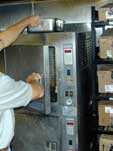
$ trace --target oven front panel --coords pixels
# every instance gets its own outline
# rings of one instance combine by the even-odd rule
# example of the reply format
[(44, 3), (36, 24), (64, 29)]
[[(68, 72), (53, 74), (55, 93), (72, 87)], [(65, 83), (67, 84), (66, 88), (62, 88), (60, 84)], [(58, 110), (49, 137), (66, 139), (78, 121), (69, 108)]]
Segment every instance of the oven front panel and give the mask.
[(15, 132), (16, 134), (14, 140), (12, 144), (13, 148), (12, 150), (15, 151), (15, 150), (18, 151), (61, 151), (61, 132), (62, 134), (61, 125), (61, 119), (57, 117), (45, 116), (30, 115), (16, 114), (16, 127)]

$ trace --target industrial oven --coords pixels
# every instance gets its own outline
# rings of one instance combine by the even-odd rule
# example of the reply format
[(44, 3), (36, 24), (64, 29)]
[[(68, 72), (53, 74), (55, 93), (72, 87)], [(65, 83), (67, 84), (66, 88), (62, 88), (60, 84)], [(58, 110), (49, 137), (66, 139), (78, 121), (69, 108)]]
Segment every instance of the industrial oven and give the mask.
[(14, 139), (12, 143), (12, 150), (15, 151), (87, 151), (89, 146), (89, 141), (88, 121), (87, 117), (88, 113), (88, 106), (91, 100), (91, 57), (92, 51), (91, 32), (87, 29), (87, 25), (81, 24), (70, 24), (61, 32), (26, 33), (21, 35), (19, 39), (11, 46), (5, 49), (5, 63), (6, 73), (17, 80), (25, 80), (27, 75), (33, 72), (39, 72), (42, 76), (41, 82), (43, 85), (45, 90), (45, 94), (43, 98), (38, 101), (34, 99), (27, 107), (23, 107), (15, 111), (16, 115), (16, 122), (15, 135)]

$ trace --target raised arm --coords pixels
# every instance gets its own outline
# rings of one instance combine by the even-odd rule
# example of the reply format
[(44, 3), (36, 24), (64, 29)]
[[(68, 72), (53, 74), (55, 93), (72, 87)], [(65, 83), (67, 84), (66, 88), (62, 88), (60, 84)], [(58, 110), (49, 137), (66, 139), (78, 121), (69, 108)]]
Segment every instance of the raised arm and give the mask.
[(33, 16), (28, 18), (27, 18), (10, 27), (8, 28), (4, 31), (0, 32), (0, 50), (1, 50), (6, 47), (8, 46), (16, 40), (20, 34), (25, 28), (26, 27), (29, 25), (34, 26), (38, 26), (40, 17), (38, 16)]

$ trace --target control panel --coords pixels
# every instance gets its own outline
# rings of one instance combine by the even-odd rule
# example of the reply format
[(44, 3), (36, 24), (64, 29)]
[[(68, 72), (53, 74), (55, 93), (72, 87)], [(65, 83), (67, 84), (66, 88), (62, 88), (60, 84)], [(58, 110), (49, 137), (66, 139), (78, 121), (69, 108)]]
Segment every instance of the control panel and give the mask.
[(66, 124), (65, 122), (66, 126), (66, 130), (67, 138), (67, 144), (66, 142), (67, 146), (67, 151), (75, 151), (75, 149), (77, 146), (75, 142), (76, 142), (75, 133), (75, 129), (76, 125), (75, 127), (75, 122), (74, 118), (66, 118), (66, 122), (65, 120)]
[[(73, 45), (71, 44), (66, 44), (66, 46), (65, 44), (63, 48), (64, 58), (64, 104), (68, 109), (73, 110), (71, 109), (75, 107), (75, 83), (74, 78), (76, 78), (72, 75), (75, 75), (73, 67)], [(67, 115), (65, 118), (64, 116), (65, 120), (65, 132), (66, 130), (65, 135), (66, 141), (65, 143), (67, 144), (65, 150), (68, 151), (75, 151), (75, 147), (77, 151), (77, 147), (78, 147), (76, 138), (78, 135), (76, 134), (77, 130), (76, 131), (77, 125), (77, 123), (75, 121), (75, 117), (76, 113), (75, 112), (72, 116), (68, 117), (67, 118), (68, 114)]]
[(73, 48), (72, 44), (66, 44), (66, 46), (65, 44), (63, 48), (64, 58), (64, 105), (71, 106), (75, 105), (74, 104), (74, 95), (73, 80)]

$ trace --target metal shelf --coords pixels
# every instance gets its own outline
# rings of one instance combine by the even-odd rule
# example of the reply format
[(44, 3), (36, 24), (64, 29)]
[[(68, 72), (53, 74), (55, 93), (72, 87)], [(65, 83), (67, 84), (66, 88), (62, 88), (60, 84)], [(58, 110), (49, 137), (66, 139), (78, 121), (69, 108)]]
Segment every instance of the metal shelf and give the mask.
[(97, 132), (98, 134), (102, 134), (113, 135), (113, 131), (103, 131), (105, 130), (101, 131), (103, 130), (98, 130)]
[(97, 64), (113, 64), (113, 60), (111, 59), (102, 59), (98, 58), (97, 60)]
[(108, 26), (113, 26), (113, 21), (105, 21), (107, 22), (101, 21), (94, 21), (93, 26), (95, 26), (97, 28)]
[(110, 131), (110, 127), (98, 126), (97, 133), (100, 134), (104, 134), (113, 135), (113, 128), (111, 126), (112, 129)]
[(93, 129), (93, 133), (95, 133), (99, 135), (102, 134), (113, 135), (113, 130), (108, 130), (110, 129), (107, 130), (106, 128), (106, 131), (104, 126), (98, 126), (97, 129)]
[(100, 93), (96, 96), (96, 100), (104, 100), (113, 101), (113, 94), (111, 93)]

